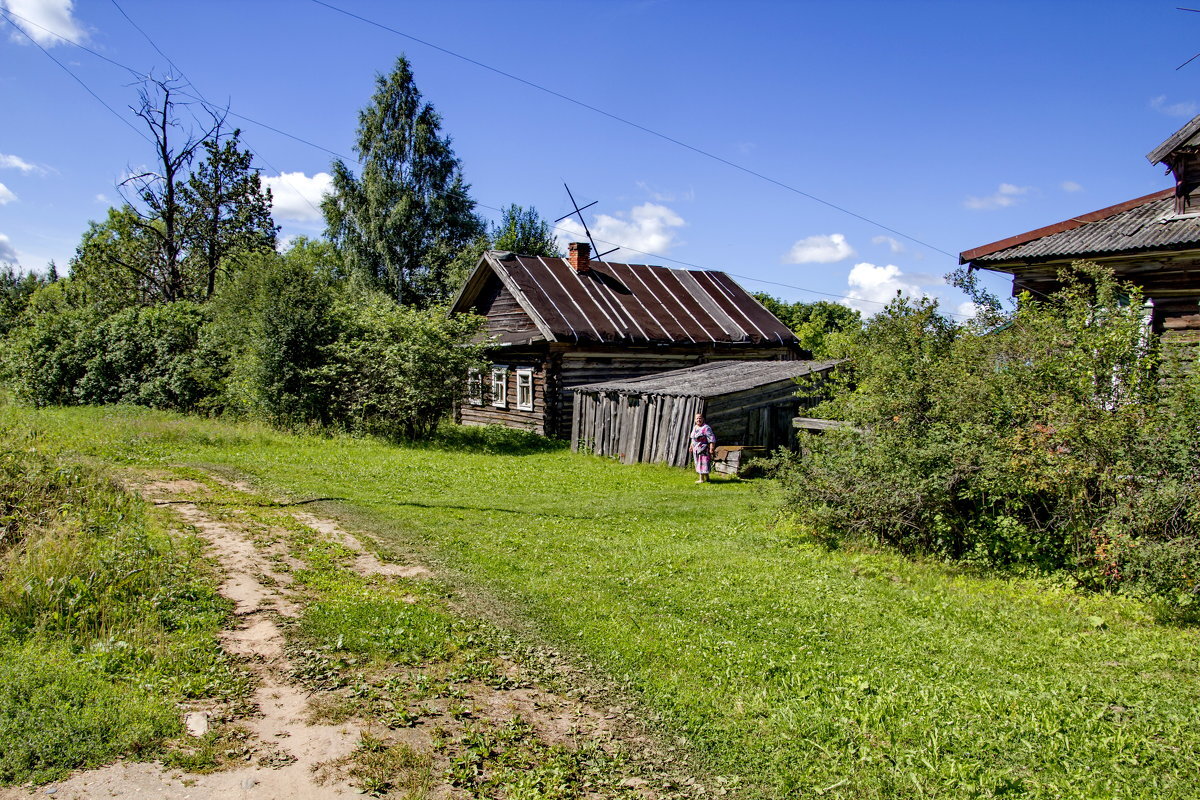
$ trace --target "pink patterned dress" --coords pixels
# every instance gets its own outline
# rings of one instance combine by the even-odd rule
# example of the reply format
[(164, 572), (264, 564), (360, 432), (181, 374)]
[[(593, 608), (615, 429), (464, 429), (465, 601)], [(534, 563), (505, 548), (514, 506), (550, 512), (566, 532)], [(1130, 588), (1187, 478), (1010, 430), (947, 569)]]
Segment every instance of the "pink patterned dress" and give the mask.
[(698, 474), (707, 475), (710, 471), (711, 462), (710, 453), (710, 444), (715, 450), (715, 437), (711, 427), (707, 424), (694, 426), (690, 432), (691, 448), (695, 462), (695, 467)]

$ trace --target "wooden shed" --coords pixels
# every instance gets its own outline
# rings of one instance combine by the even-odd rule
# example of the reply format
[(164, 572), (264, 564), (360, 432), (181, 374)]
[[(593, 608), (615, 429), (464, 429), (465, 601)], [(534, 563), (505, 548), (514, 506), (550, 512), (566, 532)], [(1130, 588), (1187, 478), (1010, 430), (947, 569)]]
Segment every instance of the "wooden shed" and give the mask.
[(797, 378), (824, 373), (837, 366), (835, 361), (721, 361), (640, 377), (576, 386), (571, 431), (572, 449), (619, 457), (623, 463), (649, 462), (683, 466), (689, 463), (688, 438), (696, 412), (704, 413), (720, 445), (736, 445), (769, 449), (794, 444), (792, 421), (802, 403), (797, 396)]

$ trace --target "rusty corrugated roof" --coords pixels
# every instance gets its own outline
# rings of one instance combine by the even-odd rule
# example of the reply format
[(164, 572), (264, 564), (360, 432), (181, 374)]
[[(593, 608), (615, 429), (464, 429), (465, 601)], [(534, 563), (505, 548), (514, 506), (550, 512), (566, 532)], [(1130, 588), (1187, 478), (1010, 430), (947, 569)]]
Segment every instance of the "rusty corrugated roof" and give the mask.
[[(799, 344), (795, 334), (723, 272), (592, 261), (588, 272), (577, 273), (565, 259), (489, 252), (483, 257), (533, 319), (544, 338), (554, 341), (641, 344), (645, 343), (694, 344), (731, 343), (760, 343)], [(467, 310), (470, 280), (452, 310)]]
[(1127, 204), (1121, 204), (1119, 211), (1101, 216), (1101, 211), (996, 243), (1002, 247), (985, 246), (964, 252), (960, 260), (984, 267), (997, 267), (1010, 262), (1046, 261), (1158, 250), (1168, 250), (1200, 246), (1200, 217), (1191, 215), (1179, 216), (1174, 215), (1173, 190), (1166, 190)]
[(770, 361), (764, 360), (740, 361), (718, 361), (646, 376), (595, 383), (572, 388), (576, 392), (613, 392), (621, 394), (646, 394), (676, 396), (709, 397), (724, 395), (790, 380), (806, 375), (826, 371), (836, 366), (841, 361)]

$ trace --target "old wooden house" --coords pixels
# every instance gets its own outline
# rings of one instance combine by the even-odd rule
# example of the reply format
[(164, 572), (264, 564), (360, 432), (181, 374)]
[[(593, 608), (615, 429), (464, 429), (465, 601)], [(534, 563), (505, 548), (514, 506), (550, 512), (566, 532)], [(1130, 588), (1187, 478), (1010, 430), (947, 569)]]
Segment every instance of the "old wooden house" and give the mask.
[(591, 259), (588, 244), (570, 244), (568, 258), (532, 257), (493, 251), (485, 253), (453, 303), (451, 313), (471, 312), (487, 318), (483, 335), (491, 339), (489, 372), (472, 377), (468, 401), (457, 410), (459, 422), (470, 425), (495, 424), (521, 428), (560, 438), (570, 436), (574, 388), (589, 383), (642, 376), (718, 360), (795, 360), (804, 357), (794, 333), (724, 273), (615, 263)]
[(756, 448), (765, 451), (794, 443), (793, 420), (803, 401), (797, 396), (797, 378), (820, 375), (835, 367), (837, 362), (794, 361), (721, 361), (635, 378), (587, 384), (576, 388), (571, 433), (571, 448), (619, 458), (625, 463), (648, 462), (682, 466), (689, 463), (688, 436), (696, 413), (704, 413), (719, 445)]
[(1035, 295), (1048, 293), (1058, 288), (1058, 269), (1082, 258), (1112, 267), (1116, 275), (1139, 286), (1147, 297), (1150, 324), (1163, 337), (1164, 343), (1193, 350), (1200, 341), (1200, 116), (1196, 117), (1146, 156), (1152, 165), (1164, 165), (1174, 178), (1173, 187), (962, 252), (959, 263), (1012, 274), (1014, 297), (1026, 291)]

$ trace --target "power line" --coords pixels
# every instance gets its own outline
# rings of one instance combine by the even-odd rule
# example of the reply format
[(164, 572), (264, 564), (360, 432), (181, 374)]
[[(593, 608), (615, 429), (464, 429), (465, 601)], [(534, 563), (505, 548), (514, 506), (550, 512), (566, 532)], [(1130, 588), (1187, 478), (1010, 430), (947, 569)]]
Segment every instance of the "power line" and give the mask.
[[(124, 10), (116, 0), (111, 0), (112, 3), (133, 28), (138, 31), (161, 57), (165, 59), (178, 76), (195, 91), (195, 95), (190, 95), (185, 92), (180, 92), (186, 97), (191, 97), (199, 101), (214, 118), (219, 118), (218, 113), (221, 109), (208, 101), (200, 90), (158, 45), (148, 33), (139, 26)], [(276, 169), (268, 160), (247, 143), (246, 148), (269, 169), (279, 174), (279, 180), (303, 200), (317, 214), (321, 213), (320, 209), (314, 204), (287, 179), (281, 171)], [(226, 107), (222, 113), (242, 118), (242, 115), (235, 114)]]
[[(164, 58), (176, 73), (181, 78), (195, 91), (195, 95), (182, 91), (180, 92), (183, 96), (195, 99), (211, 111), (217, 107), (205, 98), (198, 88), (172, 60), (154, 41), (121, 7), (116, 0), (110, 0), (125, 18), (147, 41), (160, 56)], [(887, 306), (884, 302), (821, 291), (785, 283), (767, 280), (750, 276), (730, 272), (726, 270), (725, 272), (732, 277), (791, 289), (812, 294), (830, 297), (840, 299), (874, 304), (882, 306)], [(287, 132), (257, 120), (245, 116), (232, 111), (228, 109), (223, 110), (231, 116), (240, 118), (306, 145), (330, 154), (345, 161), (361, 165), (362, 162), (358, 159), (346, 156), (303, 138)], [(13, 14), (16, 16), (43, 30), (65, 42), (85, 51), (105, 61), (129, 72), (140, 79), (144, 79), (149, 76), (145, 73), (140, 72), (131, 67), (108, 57), (92, 49), (71, 40), (63, 36), (17, 14)], [(640, 250), (617, 242), (598, 238), (597, 241), (658, 260), (670, 262), (694, 269), (705, 270), (710, 268), (693, 263), (669, 257), (663, 254)], [(319, 214), (322, 213), (320, 209), (310, 201), (306, 195), (298, 190), (283, 177), (283, 173), (277, 169), (260, 154), (248, 145), (247, 147), (251, 152), (271, 170), (279, 173), (280, 178), (283, 183), (293, 189), (297, 195), (301, 197), (309, 207)], [(483, 208), (503, 214), (504, 209), (477, 202), (476, 205)], [(576, 233), (572, 230), (561, 226), (552, 225), (550, 229), (566, 233)], [(126, 120), (118, 114), (117, 115), (120, 119), (131, 127), (140, 136), (145, 139), (146, 137)], [(966, 317), (967, 315), (958, 314), (953, 312), (946, 312), (956, 316)], [(922, 244), (928, 246), (918, 240), (905, 236), (907, 238), (911, 240)], [(514, 76), (507, 76), (526, 83), (528, 82)], [(413, 37), (409, 37), (423, 44), (429, 44)], [(328, 5), (318, 0), (312, 0), (322, 5)], [(563, 96), (566, 99), (576, 103), (580, 102)], [(609, 116), (613, 116), (597, 109), (593, 109)], [(9, 20), (10, 24), (13, 24), (19, 31), (21, 29)], [(619, 121), (628, 122), (617, 117), (613, 117)], [(330, 6), (333, 10), (342, 11), (340, 9)], [(79, 80), (76, 76), (68, 70), (68, 73)], [(393, 31), (403, 36), (408, 36), (397, 31)], [(480, 64), (480, 66), (490, 69), (487, 65)], [(905, 235), (895, 231), (891, 231), (903, 236)], [(469, 59), (464, 59), (475, 63), (479, 63)], [(691, 149), (696, 149), (686, 145), (682, 145)], [(436, 45), (428, 45), (440, 49)], [(444, 51), (453, 55), (457, 55), (448, 51)], [(115, 115), (117, 112), (109, 108)], [(626, 123), (639, 127), (634, 123)], [(720, 161), (719, 157), (712, 156)], [(549, 90), (551, 94), (557, 94)], [(705, 155), (710, 155), (699, 151)], [(493, 71), (500, 72), (498, 69)], [(586, 104), (579, 103), (581, 106)], [(350, 16), (356, 16), (351, 13)], [(500, 74), (507, 75), (501, 72)]]
[(310, 0), (316, 4), (438, 51), (611, 119), (671, 143), (765, 181), (925, 247), (952, 258), (958, 257), (954, 254), (870, 218), (711, 152), (683, 141), (530, 80), (518, 76), (384, 24), (320, 0)]
[(176, 73), (183, 77), (183, 72), (174, 63), (157, 45), (153, 40), (124, 10), (115, 0), (111, 0), (112, 4), (134, 29), (138, 31), (154, 49), (159, 55), (163, 57)]
[[(731, 277), (797, 290), (808, 293), (840, 299), (869, 303), (885, 307), (888, 303), (869, 299), (815, 290), (804, 287), (734, 273), (727, 270), (721, 270)], [(708, 270), (711, 268), (673, 258), (661, 254), (644, 251), (601, 238), (595, 237), (596, 241), (659, 260), (666, 261), (699, 270)], [(578, 233), (562, 226), (550, 225), (551, 229), (567, 233)], [(502, 212), (503, 210), (477, 202), (480, 207)], [(946, 311), (949, 315), (969, 318), (969, 315)]]
[[(7, 9), (0, 9), (0, 13), (5, 14), (5, 20), (39, 49), (45, 55), (56, 64), (111, 113), (147, 142), (153, 144), (147, 136), (122, 115), (114, 109), (73, 72), (55, 57), (19, 25), (10, 18)], [(65, 41), (71, 41), (60, 36)]]

